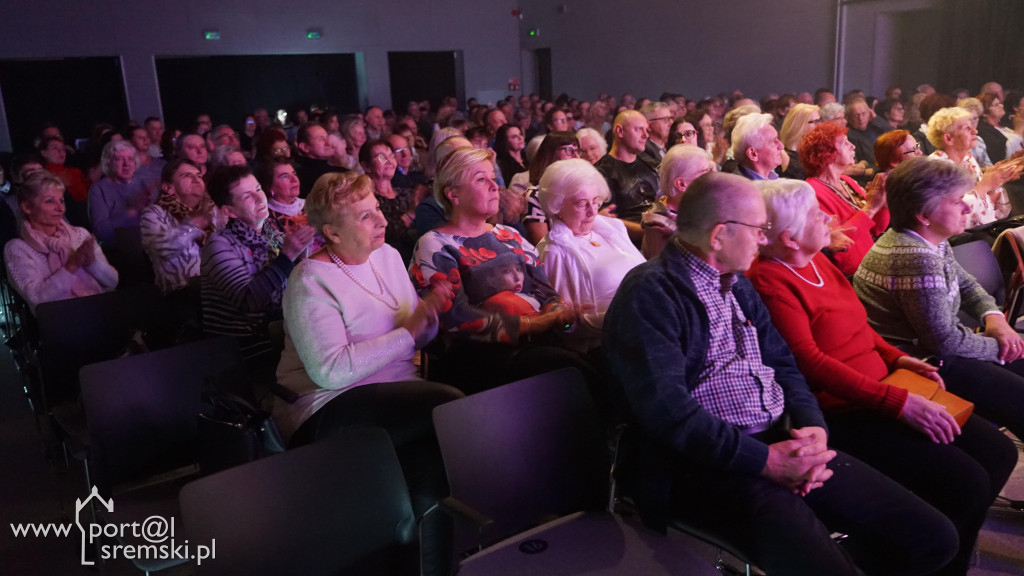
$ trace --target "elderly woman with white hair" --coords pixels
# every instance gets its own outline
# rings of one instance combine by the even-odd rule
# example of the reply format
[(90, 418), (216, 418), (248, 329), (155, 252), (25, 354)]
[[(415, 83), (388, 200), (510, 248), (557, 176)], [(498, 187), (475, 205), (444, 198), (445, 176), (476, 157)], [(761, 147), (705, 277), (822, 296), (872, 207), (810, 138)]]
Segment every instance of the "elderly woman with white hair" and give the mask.
[(550, 230), (537, 246), (549, 279), (567, 305), (572, 307), (580, 317), (575, 331), (565, 334), (567, 346), (583, 353), (600, 345), (604, 314), (625, 274), (634, 267), (644, 262), (644, 258), (632, 243), (622, 221), (598, 214), (600, 207), (610, 196), (607, 182), (595, 168), (583, 159), (567, 159), (551, 164), (540, 179), (537, 199), (548, 216)]
[(679, 144), (669, 149), (659, 166), (659, 181), (660, 193), (655, 203), (642, 216), (643, 235), (641, 247), (641, 251), (645, 258), (650, 259), (658, 255), (676, 232), (676, 211), (683, 194), (690, 183), (702, 175), (717, 170), (713, 158), (706, 150), (694, 145)]
[(747, 274), (769, 310), (774, 325), (789, 345), (800, 369), (819, 402), (828, 424), (830, 445), (856, 457), (896, 480), (944, 513), (956, 525), (960, 538), (959, 553), (938, 575), (966, 575), (976, 539), (988, 509), (1010, 475), (1016, 462), (1016, 450), (1010, 441), (994, 427), (978, 417), (970, 417), (961, 428), (943, 406), (882, 380), (895, 370), (905, 369), (941, 383), (937, 368), (904, 353), (886, 341), (869, 326), (866, 311), (844, 275), (819, 251), (830, 243), (829, 215), (820, 208), (811, 185), (794, 179), (759, 183), (772, 229), (766, 234), (768, 242), (760, 247), (760, 255)]
[(89, 193), (89, 215), (94, 233), (105, 249), (113, 246), (116, 228), (139, 226), (141, 211), (155, 200), (157, 190), (149, 188), (147, 181), (136, 177), (136, 172), (139, 165), (135, 149), (128, 140), (110, 141), (104, 148), (100, 162), (105, 177), (91, 186)]
[(579, 156), (593, 165), (608, 152), (608, 143), (604, 136), (594, 129), (589, 127), (584, 127), (576, 132), (576, 137), (579, 141)]
[(949, 161), (967, 171), (977, 183), (965, 196), (964, 200), (970, 208), (966, 225), (967, 229), (987, 224), (1006, 217), (1010, 214), (1011, 206), (1003, 185), (1018, 178), (1023, 166), (1011, 160), (1000, 161), (984, 174), (971, 152), (978, 142), (977, 132), (971, 112), (962, 108), (943, 108), (933, 114), (927, 125), (927, 139), (936, 149), (930, 157)]

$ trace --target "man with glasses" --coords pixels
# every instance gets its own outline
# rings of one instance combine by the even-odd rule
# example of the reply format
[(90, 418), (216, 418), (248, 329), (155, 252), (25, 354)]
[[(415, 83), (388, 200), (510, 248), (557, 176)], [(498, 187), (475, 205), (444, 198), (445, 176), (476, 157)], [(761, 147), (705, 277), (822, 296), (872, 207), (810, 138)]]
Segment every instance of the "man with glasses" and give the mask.
[[(716, 540), (724, 541), (769, 574), (803, 575), (930, 574), (949, 561), (957, 549), (957, 531), (942, 514), (871, 467), (828, 447), (828, 435), (822, 414), (786, 343), (772, 325), (767, 310), (743, 273), (748, 269), (770, 227), (762, 197), (751, 182), (731, 174), (709, 173), (692, 182), (679, 203), (677, 235), (656, 258), (633, 269), (623, 280), (605, 316), (603, 349), (610, 380), (629, 427), (624, 442), (635, 450), (623, 477), (645, 523), (661, 530), (675, 517)], [(829, 537), (834, 530), (849, 535), (842, 547)]]
[(387, 140), (394, 149), (397, 168), (394, 176), (392, 179), (392, 186), (399, 188), (414, 188), (425, 181), (423, 173), (413, 170), (413, 151), (408, 139), (401, 135), (396, 133), (388, 137)]
[(656, 162), (660, 162), (664, 157), (667, 151), (667, 143), (674, 118), (669, 105), (663, 102), (652, 102), (643, 106), (640, 111), (648, 121), (648, 139), (645, 146), (645, 153)]

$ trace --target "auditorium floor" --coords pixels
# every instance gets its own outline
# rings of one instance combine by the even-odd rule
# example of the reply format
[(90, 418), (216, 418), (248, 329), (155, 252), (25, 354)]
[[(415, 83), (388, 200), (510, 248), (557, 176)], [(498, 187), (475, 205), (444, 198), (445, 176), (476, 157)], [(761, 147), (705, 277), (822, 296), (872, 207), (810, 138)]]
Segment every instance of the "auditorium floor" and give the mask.
[[(75, 500), (86, 495), (81, 466), (74, 462), (69, 473), (57, 474), (47, 461), (31, 410), (21, 391), (21, 379), (15, 370), (10, 356), (4, 348), (0, 353), (0, 454), (5, 471), (0, 471), (0, 519), (3, 525), (0, 540), (0, 573), (20, 576), (83, 575), (101, 573), (98, 568), (80, 566), (78, 537), (70, 537), (15, 537), (10, 523), (57, 523), (74, 522)], [(1024, 576), (1024, 515), (993, 514), (989, 517), (981, 534), (975, 566), (969, 572), (970, 576)], [(1018, 467), (1003, 493), (1008, 496), (1024, 500), (1024, 461)], [(120, 560), (105, 564), (103, 573), (114, 576), (140, 574), (128, 561)], [(699, 554), (712, 558), (716, 552), (693, 542), (686, 541)], [(161, 573), (176, 576), (190, 574), (191, 570), (186, 566)]]

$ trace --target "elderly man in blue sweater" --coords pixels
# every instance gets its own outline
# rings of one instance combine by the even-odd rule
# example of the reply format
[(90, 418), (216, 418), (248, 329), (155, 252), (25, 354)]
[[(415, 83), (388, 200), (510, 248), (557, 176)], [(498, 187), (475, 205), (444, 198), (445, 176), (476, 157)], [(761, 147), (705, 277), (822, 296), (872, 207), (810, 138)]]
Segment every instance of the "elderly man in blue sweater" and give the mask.
[[(670, 517), (678, 517), (731, 544), (769, 574), (820, 576), (873, 574), (933, 574), (949, 561), (958, 548), (956, 530), (943, 515), (887, 477), (851, 457), (828, 448), (826, 427), (821, 413), (785, 342), (772, 326), (768, 312), (742, 272), (748, 268), (770, 227), (760, 194), (746, 179), (730, 174), (710, 173), (692, 183), (679, 205), (677, 237), (654, 259), (627, 274), (606, 315), (603, 350), (637, 454), (625, 479), (647, 524), (662, 530)], [(841, 546), (830, 540), (833, 530), (850, 536)]]

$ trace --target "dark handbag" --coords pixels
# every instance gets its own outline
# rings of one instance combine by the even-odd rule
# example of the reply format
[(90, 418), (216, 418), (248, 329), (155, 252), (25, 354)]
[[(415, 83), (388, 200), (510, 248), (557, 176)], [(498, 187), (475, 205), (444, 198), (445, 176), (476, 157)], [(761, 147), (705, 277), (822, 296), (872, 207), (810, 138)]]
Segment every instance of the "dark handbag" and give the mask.
[(285, 445), (272, 415), (268, 412), (257, 408), (253, 403), (234, 393), (208, 389), (204, 396), (208, 408), (198, 415), (199, 463), (201, 472), (206, 475), (285, 451)]

